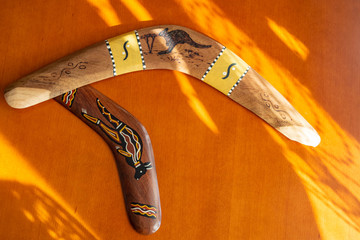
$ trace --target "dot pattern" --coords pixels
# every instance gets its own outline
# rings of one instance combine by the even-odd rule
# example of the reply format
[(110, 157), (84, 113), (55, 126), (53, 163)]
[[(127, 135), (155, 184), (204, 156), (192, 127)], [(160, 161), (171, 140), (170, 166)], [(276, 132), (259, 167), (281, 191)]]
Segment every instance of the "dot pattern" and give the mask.
[(109, 40), (105, 40), (106, 45), (110, 55), (113, 67), (113, 74), (114, 76), (118, 75), (116, 73), (116, 67), (114, 59), (110, 45), (108, 41)]
[(204, 80), (206, 76), (212, 68), (216, 62), (223, 53), (226, 48), (225, 46), (224, 46), (219, 54), (211, 64), (201, 79), (202, 81)]
[(141, 44), (139, 35), (137, 31), (135, 29), (135, 33), (137, 41), (139, 46), (141, 58), (142, 62), (143, 68), (144, 71), (146, 68), (146, 66), (144, 58)]
[(231, 96), (230, 95), (235, 88), (245, 76), (250, 69), (250, 66), (248, 66), (245, 72), (241, 75), (239, 79), (230, 90), (227, 95), (227, 96)]

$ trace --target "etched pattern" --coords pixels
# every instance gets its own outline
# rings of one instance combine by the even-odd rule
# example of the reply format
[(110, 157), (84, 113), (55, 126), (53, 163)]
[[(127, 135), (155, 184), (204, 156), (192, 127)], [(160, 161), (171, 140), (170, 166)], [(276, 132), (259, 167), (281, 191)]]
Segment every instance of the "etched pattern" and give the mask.
[[(142, 36), (141, 35), (141, 39), (145, 39), (146, 42), (149, 50), (149, 53), (152, 53), (152, 51), (155, 39), (157, 36), (157, 35), (153, 33), (148, 33), (150, 34), (146, 34)], [(150, 44), (149, 42), (149, 38), (150, 39), (152, 40)]]
[(278, 104), (274, 104), (270, 99), (270, 97), (268, 93), (264, 92), (259, 94), (261, 95), (260, 96), (263, 101), (264, 101), (266, 106), (270, 109), (274, 110), (274, 111), (279, 113), (280, 117), (284, 120), (288, 120), (292, 121), (290, 114), (285, 111), (280, 109), (280, 106)]
[(159, 55), (168, 54), (172, 52), (176, 45), (181, 44), (188, 44), (196, 48), (209, 48), (212, 46), (210, 45), (206, 45), (195, 42), (186, 31), (178, 29), (176, 30), (168, 31), (168, 28), (166, 28), (158, 34), (162, 37), (164, 38), (166, 42), (166, 46), (168, 46), (168, 49), (161, 51), (158, 53)]
[[(69, 62), (68, 65), (68, 67), (62, 69), (59, 74), (55, 72), (51, 73), (51, 77), (55, 78), (55, 80), (57, 80), (66, 75), (70, 75), (71, 74), (71, 70), (78, 68), (78, 69), (82, 70), (86, 69), (86, 65), (84, 65), (89, 63), (87, 62), (79, 62), (74, 66), (75, 65), (71, 62)], [(45, 77), (39, 76), (44, 79), (48, 79), (50, 77)]]

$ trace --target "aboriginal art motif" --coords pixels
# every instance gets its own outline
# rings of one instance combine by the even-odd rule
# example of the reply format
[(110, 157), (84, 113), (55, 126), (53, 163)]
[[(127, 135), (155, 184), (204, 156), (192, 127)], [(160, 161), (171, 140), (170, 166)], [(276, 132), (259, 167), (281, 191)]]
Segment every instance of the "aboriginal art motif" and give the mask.
[(78, 62), (78, 63), (74, 65), (74, 63), (70, 62), (68, 63), (68, 67), (64, 68), (59, 72), (61, 73), (57, 73), (55, 72), (51, 74), (51, 76), (56, 78), (56, 80), (61, 78), (62, 77), (66, 75), (70, 75), (72, 70), (75, 69), (83, 70), (86, 69), (86, 64), (88, 64), (88, 62)]
[(278, 104), (274, 104), (270, 99), (270, 97), (268, 93), (264, 92), (260, 94), (261, 99), (265, 102), (265, 104), (268, 108), (273, 110), (278, 113), (279, 113), (280, 117), (284, 120), (289, 120), (291, 121), (292, 119), (289, 114), (285, 111), (280, 109), (280, 106)]
[[(150, 33), (148, 34), (144, 34), (146, 35), (141, 36), (141, 39), (145, 39), (146, 42), (149, 50), (149, 53), (152, 53), (153, 46), (155, 39), (157, 36), (156, 34)], [(151, 44), (150, 42), (151, 40)]]
[(147, 162), (143, 163), (141, 160), (143, 149), (142, 141), (138, 133), (130, 127), (123, 122), (118, 119), (110, 113), (100, 101), (98, 98), (96, 101), (98, 108), (101, 113), (106, 119), (113, 127), (111, 127), (104, 123), (103, 121), (84, 112), (82, 114), (83, 117), (89, 121), (99, 126), (102, 131), (114, 142), (118, 144), (116, 147), (116, 151), (120, 154), (125, 157), (127, 164), (135, 169), (135, 173), (134, 178), (138, 181), (149, 169), (153, 168), (151, 162)]
[(63, 77), (67, 76), (70, 77), (73, 70), (82, 70), (86, 69), (86, 64), (88, 64), (88, 62), (79, 62), (75, 64), (72, 62), (68, 62), (67, 65), (68, 66), (63, 68), (58, 72), (53, 72), (49, 75), (51, 76), (45, 75), (41, 75), (37, 77), (41, 79), (42, 80), (48, 80), (50, 84), (58, 80)]
[(123, 48), (124, 50), (123, 55), (125, 55), (124, 60), (123, 58), (124, 62), (128, 57), (129, 54), (127, 48), (131, 46), (129, 45), (127, 45), (129, 41), (128, 40), (123, 44)]
[(182, 30), (174, 30), (169, 32), (167, 27), (164, 30), (159, 33), (159, 36), (165, 38), (166, 42), (166, 46), (168, 46), (168, 49), (160, 52), (158, 53), (159, 55), (171, 53), (175, 46), (179, 44), (188, 44), (196, 48), (209, 48), (212, 46), (210, 45), (205, 45), (197, 43), (190, 37), (188, 33)]
[(146, 66), (143, 54), (143, 52), (141, 44), (139, 35), (137, 31), (135, 31), (135, 33), (136, 37), (140, 52), (141, 58), (143, 69), (144, 71), (146, 68)]
[[(146, 69), (175, 69), (181, 72), (188, 73), (193, 69), (201, 74), (201, 72), (205, 72), (213, 60), (216, 56), (216, 52), (221, 50), (220, 45), (211, 45), (208, 40), (204, 41), (198, 40), (199, 38), (196, 34), (184, 29), (159, 28), (157, 29), (153, 29), (149, 31), (139, 30), (140, 40), (142, 47), (142, 54), (146, 63)], [(209, 55), (208, 49), (211, 50)], [(201, 78), (201, 75), (196, 77)]]
[(112, 63), (113, 69), (113, 74), (114, 76), (118, 75), (116, 73), (116, 66), (115, 62), (111, 48), (111, 47), (108, 40), (105, 40), (106, 45), (110, 55)]
[(237, 64), (235, 63), (231, 63), (233, 64), (230, 64), (227, 70), (227, 72), (223, 72), (224, 77), (221, 79), (227, 79), (228, 78), (230, 74), (230, 70), (233, 69), (231, 70), (235, 70), (235, 67), (233, 67)]
[(227, 96), (229, 96), (235, 88), (245, 76), (250, 68), (248, 64), (247, 64), (240, 58), (235, 54), (224, 46), (222, 50), (217, 57), (207, 70), (202, 78), (203, 81), (217, 89)]
[(132, 201), (131, 206), (130, 204), (132, 213), (142, 216), (155, 219), (157, 218), (157, 209), (153, 206), (139, 203), (133, 202)]
[(70, 91), (69, 91), (63, 94), (61, 98), (63, 102), (64, 102), (67, 107), (71, 108), (72, 105), (75, 99), (75, 96), (77, 92), (77, 89), (75, 89)]
[(134, 31), (105, 40), (106, 45), (112, 62), (113, 72), (114, 76), (136, 71), (143, 70), (146, 68), (145, 62), (142, 56), (142, 49), (137, 31)]
[(218, 55), (210, 65), (204, 74), (201, 79), (203, 81), (209, 72), (220, 57), (220, 55), (221, 57), (224, 51), (225, 51), (226, 47), (224, 46), (221, 51)]
[(235, 88), (245, 76), (250, 69), (250, 66), (248, 66), (245, 71), (240, 77), (238, 80), (229, 91), (227, 95), (227, 96), (231, 96), (230, 95)]

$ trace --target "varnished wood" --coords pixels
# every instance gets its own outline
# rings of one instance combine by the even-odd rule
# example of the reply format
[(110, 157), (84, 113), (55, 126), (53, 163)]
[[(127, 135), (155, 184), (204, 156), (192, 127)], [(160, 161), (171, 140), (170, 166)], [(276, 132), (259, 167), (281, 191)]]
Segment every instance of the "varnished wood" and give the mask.
[(314, 147), (320, 143), (320, 137), (312, 127), (270, 83), (254, 72), (242, 59), (219, 43), (208, 37), (190, 29), (173, 25), (164, 25), (134, 31), (110, 39), (60, 60), (21, 79), (9, 86), (5, 91), (5, 97), (9, 105), (16, 108), (24, 108), (46, 100), (70, 90), (111, 76), (111, 68), (114, 76), (140, 70), (165, 69), (176, 70), (190, 75), (201, 80), (217, 89), (238, 103), (252, 111), (290, 139)]
[(125, 201), (126, 210), (131, 223), (136, 231), (143, 234), (151, 234), (157, 231), (161, 223), (161, 212), (159, 191), (155, 166), (155, 162), (150, 138), (144, 126), (133, 116), (110, 99), (105, 96), (95, 89), (89, 86), (84, 87), (72, 90), (56, 98), (56, 101), (68, 109), (102, 137), (112, 150), (116, 163), (121, 181), (122, 188)]
[[(358, 7), (360, 2), (356, 0), (279, 1), (267, 0), (252, 1), (248, 0), (146, 1), (32, 1), (14, 0), (2, 2), (0, 10), (0, 87), (2, 91), (10, 84), (45, 65), (85, 47), (131, 30), (169, 23), (184, 26), (207, 34), (232, 50), (275, 87), (318, 132), (323, 141), (316, 148), (308, 147), (289, 140), (253, 114), (197, 79), (174, 71), (154, 70), (121, 75), (91, 85), (131, 113), (147, 128), (153, 147), (161, 199), (162, 225), (155, 234), (144, 236), (134, 231), (128, 219), (116, 165), (110, 147), (83, 122), (52, 99), (34, 107), (18, 110), (8, 106), (1, 94), (0, 105), (0, 239), (13, 240), (95, 239), (148, 240), (192, 240), (205, 239), (228, 240), (261, 240), (268, 239), (285, 240), (334, 239), (349, 240), (360, 239), (359, 198), (359, 165), (360, 117), (357, 108), (360, 104), (359, 85), (360, 68), (356, 67), (360, 57), (358, 39), (360, 35)], [(305, 56), (293, 51), (298, 41), (302, 43)], [(135, 10), (128, 7), (128, 3), (137, 3)], [(141, 15), (143, 8), (148, 15)]]
[(112, 76), (111, 60), (108, 55), (106, 47), (104, 43), (99, 43), (79, 51), (69, 56), (60, 59), (53, 63), (42, 68), (10, 85), (8, 89), (14, 89), (11, 91), (5, 90), (5, 99), (11, 99), (9, 103), (12, 106), (16, 108), (22, 108), (31, 106), (38, 103), (58, 96), (74, 89)]
[(230, 97), (232, 99), (253, 112), (272, 126), (290, 139), (302, 142), (307, 143), (311, 146), (317, 146), (320, 142), (320, 137), (317, 135), (315, 130), (307, 122), (290, 104), (283, 96), (279, 93), (263, 78), (253, 69), (249, 69), (248, 73), (234, 90)]

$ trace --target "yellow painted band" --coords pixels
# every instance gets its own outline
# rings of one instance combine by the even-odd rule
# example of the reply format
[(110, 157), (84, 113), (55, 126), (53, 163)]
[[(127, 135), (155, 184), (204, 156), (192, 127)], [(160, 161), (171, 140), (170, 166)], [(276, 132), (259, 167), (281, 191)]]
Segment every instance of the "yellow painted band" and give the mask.
[(116, 75), (122, 74), (135, 71), (143, 70), (142, 60), (141, 57), (139, 45), (136, 36), (135, 32), (130, 32), (107, 40), (110, 46), (112, 55), (115, 63)]
[(221, 56), (218, 59), (206, 76), (204, 80), (205, 82), (227, 95), (230, 90), (236, 83), (244, 73), (249, 66), (239, 57), (230, 50), (229, 49), (225, 49)]

